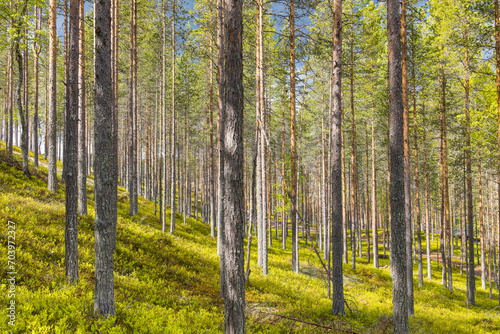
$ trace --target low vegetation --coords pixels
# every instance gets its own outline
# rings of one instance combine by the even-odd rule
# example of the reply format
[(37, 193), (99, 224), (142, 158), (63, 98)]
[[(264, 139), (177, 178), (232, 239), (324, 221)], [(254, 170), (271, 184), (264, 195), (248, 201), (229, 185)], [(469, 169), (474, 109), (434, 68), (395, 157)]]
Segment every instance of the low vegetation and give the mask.
[[(93, 312), (94, 268), (94, 217), (93, 188), (89, 185), (89, 217), (79, 217), (79, 256), (80, 282), (73, 287), (66, 283), (64, 269), (64, 185), (55, 195), (48, 192), (46, 184), (47, 168), (29, 166), (33, 176), (28, 180), (19, 168), (19, 154), (13, 162), (6, 158), (5, 146), (0, 147), (0, 219), (2, 226), (0, 249), (0, 273), (3, 278), (7, 273), (7, 221), (16, 222), (16, 254), (18, 271), (16, 289), (16, 333), (218, 333), (223, 331), (223, 301), (219, 296), (219, 266), (216, 251), (216, 240), (210, 237), (210, 227), (198, 220), (189, 217), (184, 226), (182, 217), (178, 215), (176, 235), (163, 234), (153, 203), (143, 198), (139, 198), (139, 216), (128, 218), (128, 199), (124, 189), (119, 189), (119, 212), (115, 258), (115, 287), (117, 316), (109, 319), (97, 318)], [(344, 285), (349, 309), (345, 317), (333, 317), (324, 273), (310, 245), (306, 246), (304, 240), (300, 240), (300, 258), (301, 272), (298, 276), (291, 271), (291, 244), (285, 250), (281, 249), (281, 242), (275, 241), (269, 252), (269, 274), (263, 277), (256, 263), (256, 238), (253, 238), (250, 279), (246, 288), (248, 333), (316, 333), (321, 332), (390, 333), (392, 329), (392, 282), (390, 276), (388, 259), (380, 259), (381, 269), (376, 269), (364, 259), (358, 259), (356, 270), (351, 270), (351, 264), (344, 264)], [(465, 275), (461, 276), (458, 268), (453, 272), (455, 292), (451, 293), (441, 286), (441, 272), (437, 270), (437, 263), (433, 262), (433, 280), (424, 279), (424, 287), (418, 289), (415, 273), (415, 316), (410, 319), (410, 332), (415, 333), (492, 333), (500, 331), (500, 316), (496, 289), (492, 300), (478, 282), (475, 307), (466, 308)], [(2, 280), (0, 299), (4, 308), (7, 304), (7, 283)], [(10, 330), (5, 317), (0, 326), (3, 332)]]

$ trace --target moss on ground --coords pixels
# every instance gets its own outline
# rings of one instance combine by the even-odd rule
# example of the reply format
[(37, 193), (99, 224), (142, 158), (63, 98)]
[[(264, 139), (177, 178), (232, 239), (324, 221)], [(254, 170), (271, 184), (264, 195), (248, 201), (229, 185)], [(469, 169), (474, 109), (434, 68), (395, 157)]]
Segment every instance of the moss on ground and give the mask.
[[(128, 200), (124, 189), (120, 188), (115, 265), (116, 316), (109, 319), (97, 318), (93, 312), (94, 266), (94, 215), (93, 188), (88, 186), (89, 216), (80, 218), (78, 235), (80, 280), (76, 286), (67, 285), (64, 274), (64, 185), (60, 184), (58, 193), (50, 193), (46, 188), (47, 168), (30, 166), (33, 176), (28, 180), (19, 169), (19, 152), (16, 147), (15, 162), (8, 159), (0, 141), (0, 220), (2, 227), (0, 250), (0, 272), (3, 278), (7, 276), (7, 220), (16, 222), (16, 252), (18, 273), (16, 291), (17, 311), (15, 332), (22, 333), (218, 333), (223, 331), (223, 302), (219, 295), (219, 265), (216, 253), (216, 240), (210, 237), (210, 226), (189, 217), (185, 226), (181, 217), (177, 215), (176, 236), (161, 233), (161, 222), (154, 213), (154, 203), (139, 197), (139, 216), (128, 218)], [(380, 259), (381, 269), (376, 269), (364, 259), (358, 259), (356, 270), (351, 270), (351, 264), (344, 264), (345, 292), (351, 310), (343, 317), (330, 316), (331, 302), (327, 297), (325, 275), (311, 247), (300, 241), (300, 256), (301, 272), (298, 276), (291, 271), (291, 242), (285, 250), (281, 249), (281, 241), (275, 240), (269, 251), (269, 275), (263, 276), (256, 263), (256, 238), (252, 238), (251, 275), (246, 291), (248, 333), (326, 333), (327, 329), (292, 320), (297, 319), (326, 326), (353, 330), (360, 333), (391, 333), (392, 286), (387, 259)], [(465, 276), (460, 276), (458, 267), (454, 273), (454, 292), (450, 293), (440, 285), (441, 275), (433, 261), (433, 280), (424, 279), (424, 286), (418, 289), (415, 273), (415, 315), (410, 321), (411, 333), (489, 333), (500, 332), (499, 310), (493, 310), (498, 304), (497, 290), (492, 301), (478, 283), (475, 308), (466, 309)], [(8, 301), (6, 280), (1, 281), (0, 303), (6, 307)], [(0, 324), (2, 331), (11, 329), (4, 319)], [(271, 314), (280, 314), (288, 318), (278, 317)], [(167, 225), (170, 216), (167, 209)]]

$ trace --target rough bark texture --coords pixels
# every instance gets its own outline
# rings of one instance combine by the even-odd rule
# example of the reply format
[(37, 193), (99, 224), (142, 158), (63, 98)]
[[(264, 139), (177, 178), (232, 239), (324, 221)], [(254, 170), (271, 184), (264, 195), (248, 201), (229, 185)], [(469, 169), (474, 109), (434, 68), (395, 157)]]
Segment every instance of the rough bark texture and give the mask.
[[(496, 83), (497, 93), (498, 127), (498, 144), (499, 154), (498, 161), (500, 161), (500, 34), (499, 1), (495, 0), (495, 40), (496, 62)], [(500, 267), (500, 163), (498, 169), (499, 180), (498, 185), (498, 231), (498, 264)], [(500, 270), (498, 270), (498, 281), (500, 284)], [(500, 293), (499, 295), (499, 306), (500, 304)]]
[(290, 14), (289, 16), (290, 32), (289, 40), (290, 44), (290, 120), (291, 163), (290, 171), (291, 173), (291, 194), (292, 208), (291, 212), (292, 242), (292, 269), (295, 273), (299, 273), (298, 235), (297, 212), (297, 161), (296, 138), (296, 115), (295, 76), (295, 0), (290, 0)]
[(373, 262), (374, 267), (379, 268), (378, 243), (378, 235), (377, 212), (377, 187), (376, 176), (375, 153), (375, 134), (374, 119), (372, 115), (371, 134), (371, 142), (372, 178), (372, 194), (371, 192), (372, 200), (372, 224)]
[(95, 281), (94, 312), (107, 316), (115, 314), (114, 287), (113, 267), (114, 263), (113, 254), (116, 242), (117, 192), (117, 166), (115, 162), (116, 150), (113, 111), (111, 67), (111, 24), (110, 1), (97, 0), (95, 4), (95, 94), (94, 103), (95, 157), (94, 161), (95, 179)]
[(66, 204), (65, 254), (66, 272), (66, 276), (71, 283), (75, 283), (78, 279), (78, 231), (77, 227), (78, 223), (78, 192), (77, 183), (78, 171), (77, 167), (78, 131), (78, 68), (79, 52), (78, 48), (79, 42), (79, 2), (76, 0), (70, 0), (70, 44), (68, 70), (68, 100), (66, 112), (66, 126), (65, 147), (63, 164), (65, 164)]
[(86, 121), (85, 72), (85, 24), (84, 19), (85, 15), (84, 10), (84, 1), (80, 1), (79, 9), (80, 17), (80, 25), (79, 30), (80, 30), (79, 53), (79, 73), (78, 77), (79, 93), (78, 127), (78, 209), (80, 215), (87, 215), (87, 193), (86, 189), (87, 161), (86, 132)]
[(404, 113), (403, 112), (404, 130), (403, 138), (404, 142), (404, 176), (405, 198), (405, 220), (406, 230), (405, 234), (406, 240), (406, 260), (408, 292), (408, 311), (410, 316), (414, 314), (413, 278), (412, 246), (413, 242), (412, 227), (411, 204), (411, 183), (410, 160), (409, 137), (409, 114), (408, 91), (407, 39), (406, 0), (401, 0), (401, 44), (402, 66), (402, 94)]
[(224, 254), (226, 272), (225, 273), (227, 288), (225, 302), (225, 334), (246, 333), (245, 323), (244, 235), (245, 231), (244, 217), (243, 168), (243, 71), (242, 34), (243, 30), (242, 15), (243, 0), (225, 0), (224, 14), (225, 20), (224, 39), (226, 56), (225, 61), (225, 82), (227, 83), (225, 100), (226, 108), (226, 135), (224, 141), (224, 170), (226, 203), (225, 208), (225, 231)]
[(130, 7), (130, 31), (130, 74), (129, 83), (130, 87), (129, 92), (128, 130), (128, 180), (129, 202), (129, 215), (132, 216), (138, 214), (137, 199), (137, 130), (136, 126), (137, 120), (137, 112), (136, 108), (137, 100), (137, 91), (136, 93), (137, 84), (136, 70), (137, 64), (137, 35), (137, 23), (136, 18), (137, 12), (137, 8), (136, 0), (132, 0)]
[(466, 41), (465, 54), (465, 59), (464, 64), (466, 73), (464, 82), (465, 94), (465, 108), (466, 146), (465, 150), (466, 170), (467, 187), (466, 191), (467, 199), (467, 222), (469, 243), (468, 270), (468, 306), (475, 305), (475, 281), (474, 258), (474, 241), (473, 218), (472, 185), (471, 148), (470, 150), (471, 142), (470, 114), (469, 103), (469, 66), (467, 42), (467, 34), (465, 31), (464, 35)]
[[(220, 271), (221, 297), (225, 298), (225, 271), (224, 248), (224, 234), (225, 230), (224, 219), (224, 207), (225, 199), (224, 192), (225, 188), (224, 171), (224, 162), (223, 155), (225, 132), (225, 122), (226, 118), (225, 113), (225, 86), (224, 63), (224, 25), (223, 4), (223, 0), (218, 0), (218, 76), (219, 80), (218, 87), (219, 126), (218, 143), (219, 147), (218, 182), (217, 216), (217, 222), (218, 254), (220, 257)], [(249, 227), (249, 233), (248, 238), (251, 239), (251, 230)]]
[(342, 163), (341, 123), (342, 113), (341, 90), (341, 76), (342, 72), (341, 68), (342, 58), (342, 0), (335, 0), (334, 4), (335, 8), (334, 20), (332, 86), (332, 100), (330, 122), (332, 164), (331, 169), (331, 234), (332, 256), (331, 278), (332, 280), (332, 314), (336, 315), (345, 313), (344, 306), (343, 278), (342, 265), (343, 244), (342, 227)]
[(391, 273), (393, 280), (393, 293), (394, 333), (408, 333), (408, 291), (406, 261), (405, 216), (404, 158), (403, 137), (404, 124), (403, 119), (402, 81), (401, 60), (401, 36), (400, 5), (398, 0), (387, 0), (388, 49), (389, 55), (389, 108), (390, 130), (390, 172), (391, 218)]
[[(170, 234), (173, 234), (175, 229), (176, 194), (175, 167), (176, 146), (175, 139), (175, 122), (176, 118), (175, 101), (175, 0), (173, 0), (172, 7), (172, 53), (171, 57), (172, 65), (172, 85), (171, 108), (171, 138), (170, 149), (171, 171), (170, 179), (171, 185), (171, 198), (170, 196), (171, 204), (171, 217)], [(211, 155), (211, 162), (212, 174), (213, 172), (213, 155)], [(215, 210), (212, 210), (212, 220), (214, 219), (213, 215)]]
[(39, 22), (41, 14), (41, 10), (35, 5), (34, 7), (35, 15), (35, 28), (33, 45), (34, 65), (34, 103), (33, 126), (33, 143), (34, 161), (34, 165), (38, 167), (39, 163), (38, 157), (39, 153), (38, 138), (38, 129), (39, 117), (38, 113), (39, 105), (38, 101), (39, 99), (39, 54), (41, 52), (41, 48), (37, 44), (38, 35), (37, 31), (39, 28)]
[(485, 219), (484, 206), (483, 193), (482, 170), (481, 161), (481, 157), (479, 154), (478, 165), (478, 197), (479, 215), (478, 220), (479, 226), (480, 242), (480, 246), (481, 278), (481, 283), (482, 289), (486, 289), (486, 240)]

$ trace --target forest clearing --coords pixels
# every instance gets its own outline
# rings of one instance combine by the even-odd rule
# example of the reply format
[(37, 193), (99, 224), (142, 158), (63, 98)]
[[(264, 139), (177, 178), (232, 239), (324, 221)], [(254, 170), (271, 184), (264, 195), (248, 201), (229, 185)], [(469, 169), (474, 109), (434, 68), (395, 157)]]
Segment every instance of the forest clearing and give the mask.
[(0, 203), (2, 296), (5, 317), (1, 329), (8, 333), (379, 333), (500, 333), (500, 0), (47, 0), (0, 0)]

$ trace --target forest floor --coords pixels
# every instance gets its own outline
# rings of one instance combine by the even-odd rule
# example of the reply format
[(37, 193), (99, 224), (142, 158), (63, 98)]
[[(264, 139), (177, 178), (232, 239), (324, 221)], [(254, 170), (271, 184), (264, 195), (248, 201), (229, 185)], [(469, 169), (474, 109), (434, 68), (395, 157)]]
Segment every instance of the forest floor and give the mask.
[[(28, 179), (20, 170), (20, 151), (16, 146), (14, 162), (7, 159), (4, 144), (0, 141), (0, 222), (2, 226), (0, 249), (0, 275), (7, 277), (7, 221), (16, 223), (16, 325), (14, 329), (7, 324), (7, 316), (0, 323), (0, 330), (23, 333), (223, 333), (224, 313), (223, 301), (219, 296), (219, 260), (216, 253), (216, 240), (210, 237), (210, 226), (198, 220), (189, 217), (184, 226), (182, 216), (176, 215), (176, 235), (162, 234), (159, 219), (154, 213), (154, 203), (139, 197), (139, 215), (132, 218), (128, 217), (128, 198), (125, 189), (119, 188), (117, 247), (115, 254), (115, 278), (116, 316), (107, 320), (95, 317), (93, 309), (94, 273), (94, 209), (93, 184), (87, 184), (89, 216), (80, 217), (78, 234), (79, 246), (79, 284), (71, 286), (66, 282), (64, 268), (64, 185), (60, 184), (57, 193), (47, 191), (47, 169), (43, 160), (38, 169), (30, 164), (32, 177)], [(349, 307), (344, 317), (331, 316), (331, 301), (327, 296), (327, 283), (319, 262), (311, 247), (300, 240), (300, 275), (291, 272), (291, 242), (287, 240), (287, 250), (282, 249), (280, 240), (273, 240), (273, 247), (269, 247), (269, 274), (264, 277), (256, 262), (257, 239), (253, 237), (251, 253), (251, 275), (246, 289), (247, 333), (392, 333), (392, 282), (389, 271), (389, 259), (382, 258), (379, 270), (366, 262), (366, 258), (356, 258), (356, 270), (351, 269), (351, 263), (344, 264), (344, 284), (346, 300)], [(435, 269), (437, 264), (433, 261), (432, 280), (424, 279), (424, 287), (417, 287), (417, 265), (414, 266), (415, 314), (410, 320), (410, 333), (500, 333), (500, 313), (498, 307), (498, 290), (493, 291), (493, 299), (488, 299), (488, 292), (480, 288), (480, 279), (476, 281), (476, 306), (467, 309), (466, 304), (465, 276), (460, 276), (459, 268), (454, 268), (454, 293), (450, 292), (441, 286), (441, 272)], [(0, 282), (0, 302), (5, 311), (9, 302), (7, 281)], [(432, 243), (432, 251), (436, 252), (437, 244)]]

